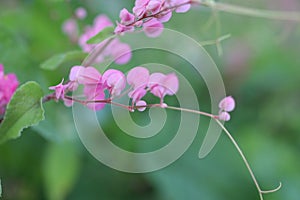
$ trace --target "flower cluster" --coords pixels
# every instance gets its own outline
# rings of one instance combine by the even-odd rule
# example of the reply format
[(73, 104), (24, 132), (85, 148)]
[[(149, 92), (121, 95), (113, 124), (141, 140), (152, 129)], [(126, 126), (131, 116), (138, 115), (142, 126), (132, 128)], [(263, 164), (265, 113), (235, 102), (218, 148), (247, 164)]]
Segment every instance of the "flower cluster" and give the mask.
[(95, 62), (100, 63), (104, 61), (106, 57), (113, 58), (116, 64), (126, 64), (131, 58), (131, 49), (129, 45), (121, 42), (118, 38), (114, 38), (112, 41), (106, 40), (98, 44), (87, 44), (87, 41), (103, 30), (108, 27), (112, 27), (114, 26), (110, 19), (105, 15), (99, 15), (95, 17), (94, 21), (92, 26), (86, 26), (84, 30), (83, 34), (79, 35), (79, 30), (77, 22), (77, 19), (84, 19), (87, 14), (84, 8), (78, 8), (75, 12), (74, 16), (66, 21), (63, 25), (63, 32), (68, 35), (71, 41), (78, 44), (84, 52), (91, 53), (96, 47), (100, 49), (103, 48), (103, 51), (99, 54), (95, 60)]
[(78, 43), (85, 52), (90, 53), (97, 47), (98, 48), (103, 48), (103, 50), (101, 54), (99, 54), (95, 61), (99, 63), (104, 61), (105, 57), (109, 57), (113, 58), (116, 64), (126, 64), (131, 58), (131, 49), (129, 45), (125, 43), (120, 42), (119, 38), (115, 38), (111, 41), (110, 42), (108, 38), (99, 44), (87, 44), (87, 41), (94, 36), (100, 32), (104, 29), (108, 27), (113, 27), (113, 24), (107, 16), (103, 15), (98, 15), (94, 20), (93, 26), (89, 26), (85, 28), (85, 32), (79, 37), (79, 39)]
[(9, 74), (5, 75), (4, 72), (4, 68), (2, 64), (0, 64), (0, 115), (3, 115), (5, 112), (6, 106), (9, 102), (14, 93), (17, 88), (19, 83), (15, 74)]
[(133, 9), (133, 14), (126, 9), (122, 9), (120, 13), (120, 21), (115, 29), (115, 34), (121, 34), (128, 31), (133, 31), (137, 27), (142, 27), (145, 34), (149, 37), (156, 37), (160, 35), (162, 31), (163, 25), (162, 23), (169, 21), (172, 16), (173, 11), (180, 13), (186, 12), (190, 9), (191, 5), (191, 0), (136, 0)]
[(227, 97), (226, 97), (220, 101), (219, 106), (220, 110), (219, 111), (219, 119), (225, 121), (229, 121), (231, 117), (230, 116), (229, 112), (233, 111), (235, 108), (235, 99), (234, 101), (233, 97), (229, 96)]
[[(177, 76), (173, 73), (167, 74), (167, 75), (160, 73), (149, 73), (148, 69), (141, 67), (135, 67), (129, 71), (126, 78), (124, 73), (115, 69), (109, 69), (101, 75), (96, 68), (92, 67), (74, 66), (71, 70), (69, 76), (69, 82), (63, 85), (63, 81), (58, 85), (48, 88), (55, 91), (54, 96), (56, 100), (62, 99), (66, 106), (71, 106), (75, 100), (76, 101), (86, 105), (89, 108), (93, 110), (100, 110), (104, 108), (105, 104), (112, 103), (112, 100), (122, 95), (122, 91), (126, 88), (126, 82), (131, 87), (127, 90), (129, 98), (132, 100), (132, 105), (127, 108), (132, 111), (136, 108), (140, 111), (145, 110), (147, 103), (142, 98), (149, 92), (160, 98), (160, 107), (167, 107), (163, 100), (166, 95), (173, 95), (178, 91), (179, 83)], [(67, 93), (77, 90), (77, 89), (80, 84), (84, 86), (83, 91), (84, 100), (79, 100), (72, 98), (74, 97), (67, 96)]]

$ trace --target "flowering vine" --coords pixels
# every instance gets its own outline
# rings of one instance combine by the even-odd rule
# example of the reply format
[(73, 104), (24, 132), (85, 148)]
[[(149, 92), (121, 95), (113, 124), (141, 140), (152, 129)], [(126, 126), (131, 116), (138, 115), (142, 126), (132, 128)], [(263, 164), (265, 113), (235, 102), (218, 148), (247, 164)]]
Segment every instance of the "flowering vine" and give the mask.
[[(87, 14), (84, 8), (79, 8), (74, 12), (74, 16), (63, 23), (63, 32), (86, 53), (90, 54), (95, 48), (100, 49), (96, 57), (92, 57), (92, 62), (85, 62), (81, 65), (73, 66), (66, 81), (63, 79), (59, 84), (49, 87), (54, 93), (44, 96), (42, 100), (44, 103), (51, 100), (59, 101), (63, 101), (66, 106), (71, 106), (76, 102), (84, 105), (91, 110), (98, 111), (104, 108), (106, 104), (119, 106), (131, 112), (137, 110), (141, 112), (151, 107), (159, 107), (163, 109), (169, 109), (193, 113), (209, 117), (216, 121), (231, 141), (239, 153), (246, 166), (257, 189), (261, 200), (263, 199), (263, 194), (275, 192), (281, 188), (281, 184), (276, 188), (272, 190), (262, 190), (246, 158), (235, 140), (223, 124), (231, 119), (230, 113), (236, 108), (236, 102), (232, 96), (225, 97), (219, 101), (219, 112), (215, 114), (211, 113), (172, 106), (165, 103), (164, 99), (166, 95), (172, 96), (178, 92), (180, 84), (177, 75), (174, 73), (165, 74), (158, 72), (150, 73), (148, 69), (141, 66), (137, 66), (133, 68), (126, 74), (117, 69), (108, 69), (102, 75), (92, 64), (104, 62), (107, 57), (112, 58), (116, 64), (124, 65), (130, 61), (132, 54), (129, 44), (121, 42), (118, 37), (136, 30), (142, 30), (149, 37), (158, 37), (162, 32), (164, 27), (163, 23), (167, 22), (171, 19), (173, 12), (184, 13), (190, 10), (193, 5), (198, 5), (232, 13), (274, 19), (300, 21), (300, 17), (299, 13), (292, 13), (273, 11), (265, 11), (254, 9), (248, 9), (208, 0), (207, 1), (197, 0), (136, 0), (133, 8), (131, 12), (124, 8), (120, 11), (119, 15), (120, 19), (115, 26), (107, 16), (103, 15), (98, 15), (94, 20), (93, 24), (85, 27), (84, 31), (80, 34), (77, 20), (81, 20), (85, 18)], [(5, 114), (6, 108), (17, 88), (19, 83), (17, 77), (13, 74), (4, 75), (4, 67), (0, 63), (0, 116)], [(114, 29), (111, 34), (116, 36), (96, 43), (90, 43), (89, 41), (108, 28)], [(131, 101), (129, 105), (119, 104), (114, 100), (121, 97), (126, 94)], [(158, 98), (160, 103), (155, 104), (146, 101), (145, 95), (149, 93)], [(75, 96), (71, 94), (79, 89), (80, 85), (84, 87), (81, 95)]]

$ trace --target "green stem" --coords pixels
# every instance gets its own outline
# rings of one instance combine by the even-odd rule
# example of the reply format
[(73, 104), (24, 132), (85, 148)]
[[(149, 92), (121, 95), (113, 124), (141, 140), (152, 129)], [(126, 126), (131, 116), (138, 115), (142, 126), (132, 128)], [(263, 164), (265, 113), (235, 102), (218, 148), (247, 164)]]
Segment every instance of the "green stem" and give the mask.
[(229, 13), (254, 17), (255, 17), (278, 20), (295, 21), (300, 22), (300, 14), (299, 12), (287, 11), (275, 11), (260, 9), (250, 8), (234, 5), (218, 2), (213, 1), (209, 1), (193, 0), (192, 3), (197, 4), (208, 7), (214, 10), (223, 11)]

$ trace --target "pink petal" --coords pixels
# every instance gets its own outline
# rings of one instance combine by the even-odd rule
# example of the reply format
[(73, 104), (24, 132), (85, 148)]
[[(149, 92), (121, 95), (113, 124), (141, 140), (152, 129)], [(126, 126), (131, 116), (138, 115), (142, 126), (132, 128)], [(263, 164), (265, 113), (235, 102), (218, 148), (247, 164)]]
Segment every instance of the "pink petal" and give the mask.
[(229, 112), (233, 111), (235, 107), (235, 99), (234, 101), (233, 97), (229, 96), (227, 97), (226, 97), (220, 101), (219, 106), (220, 109), (224, 111)]
[(149, 2), (151, 0), (136, 0), (135, 2), (135, 6), (139, 7), (146, 6)]
[(165, 12), (158, 17), (158, 20), (163, 23), (166, 22), (168, 22), (171, 18), (172, 16), (172, 12), (170, 11), (166, 12)]
[(131, 99), (132, 97), (132, 100), (133, 104), (138, 101), (146, 95), (147, 91), (146, 92), (145, 88), (141, 87), (142, 88), (138, 88), (128, 93), (128, 95)]
[(128, 72), (127, 77), (127, 81), (129, 85), (133, 86), (133, 88), (137, 88), (139, 87), (146, 86), (148, 83), (149, 77), (149, 73), (148, 69), (147, 69), (143, 67), (135, 67)]
[(50, 90), (54, 90), (55, 92), (55, 96), (56, 100), (58, 100), (64, 97), (65, 93), (65, 88), (63, 84), (64, 80), (62, 80), (61, 83), (57, 84), (59, 85), (49, 87)]
[(119, 95), (126, 86), (126, 80), (125, 76), (121, 71), (113, 69), (109, 69), (103, 74), (102, 79), (102, 83), (110, 88), (111, 88), (111, 94), (114, 95)]
[[(176, 5), (181, 5), (182, 5), (182, 6), (179, 6), (175, 11), (175, 12), (180, 13), (184, 13), (188, 11), (191, 7), (191, 4), (186, 4), (184, 3), (188, 3), (191, 1), (187, 0), (176, 0)], [(181, 4), (185, 4), (186, 5), (184, 5)]]
[(160, 10), (162, 6), (162, 2), (158, 0), (153, 0), (151, 1), (150, 1), (146, 7), (146, 10), (150, 12), (151, 12), (152, 16), (154, 14), (157, 14)]
[(164, 77), (165, 79), (165, 75), (161, 73), (154, 73), (150, 75), (149, 80), (148, 87), (150, 88), (156, 85), (160, 84), (163, 79)]
[(93, 67), (87, 67), (85, 68), (83, 69), (85, 70), (81, 70), (79, 74), (78, 81), (81, 84), (98, 84), (101, 80), (101, 75), (98, 71), (98, 70)]
[(127, 9), (125, 8), (123, 8), (120, 12), (119, 18), (120, 17), (122, 25), (123, 24), (132, 24), (134, 22), (135, 18), (133, 14), (129, 13)]
[(136, 17), (136, 18), (140, 19), (142, 16), (143, 18), (143, 16), (146, 12), (146, 7), (145, 6), (139, 7), (135, 6), (134, 8), (133, 6), (133, 12)]
[(80, 73), (80, 71), (84, 70), (84, 67), (80, 66), (73, 66), (71, 69), (69, 76), (69, 80), (72, 81), (77, 81)]
[(162, 33), (163, 29), (163, 24), (161, 22), (154, 18), (151, 19), (143, 24), (143, 30), (148, 37), (153, 37), (151, 38), (157, 37)]
[(166, 89), (166, 94), (170, 95), (174, 95), (178, 90), (179, 86), (179, 82), (177, 76), (173, 73), (167, 75), (166, 76), (163, 80), (162, 87), (163, 85)]

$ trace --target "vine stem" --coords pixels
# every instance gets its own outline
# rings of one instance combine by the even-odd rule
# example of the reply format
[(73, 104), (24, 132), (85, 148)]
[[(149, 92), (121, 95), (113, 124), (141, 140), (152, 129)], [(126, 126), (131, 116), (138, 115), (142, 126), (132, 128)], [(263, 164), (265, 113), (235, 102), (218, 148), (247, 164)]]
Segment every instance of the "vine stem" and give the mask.
[[(274, 189), (270, 190), (265, 190), (265, 191), (261, 189), (252, 169), (251, 169), (250, 165), (241, 149), (234, 138), (233, 137), (230, 133), (220, 121), (218, 116), (206, 112), (184, 108), (177, 107), (171, 106), (162, 107), (162, 104), (150, 104), (143, 106), (130, 106), (112, 101), (112, 99), (107, 99), (92, 101), (81, 100), (65, 95), (64, 98), (81, 104), (86, 105), (89, 103), (104, 103), (113, 105), (118, 106), (131, 112), (132, 112), (136, 109), (144, 107), (150, 108), (153, 107), (159, 107), (174, 110), (202, 115), (214, 119), (217, 123), (222, 129), (233, 144), (236, 149), (241, 157), (259, 193), (260, 200), (263, 200), (263, 194), (272, 193), (277, 191), (282, 187), (282, 183), (280, 182), (278, 187)], [(55, 99), (55, 97), (54, 93), (49, 95), (48, 95), (43, 98), (43, 103)]]
[(259, 193), (260, 200), (263, 200), (263, 194), (272, 193), (277, 191), (282, 187), (282, 183), (280, 182), (278, 187), (274, 189), (265, 191), (261, 189), (257, 180), (252, 169), (251, 169), (250, 165), (245, 156), (243, 152), (239, 146), (236, 141), (230, 133), (220, 121), (219, 122), (218, 116), (204, 112), (200, 111), (176, 107), (168, 106), (167, 108), (169, 109), (176, 110), (193, 113), (209, 117), (215, 120), (222, 129), (226, 134), (230, 140), (231, 141), (241, 157), (257, 189)]
[(280, 20), (295, 21), (300, 22), (300, 14), (299, 12), (287, 11), (274, 11), (262, 9), (249, 8), (241, 6), (224, 3), (218, 2), (211, 0), (201, 1), (203, 0), (192, 0), (191, 3), (200, 5), (211, 8), (211, 9), (225, 12), (234, 14), (243, 15), (254, 17), (265, 18), (269, 19)]

